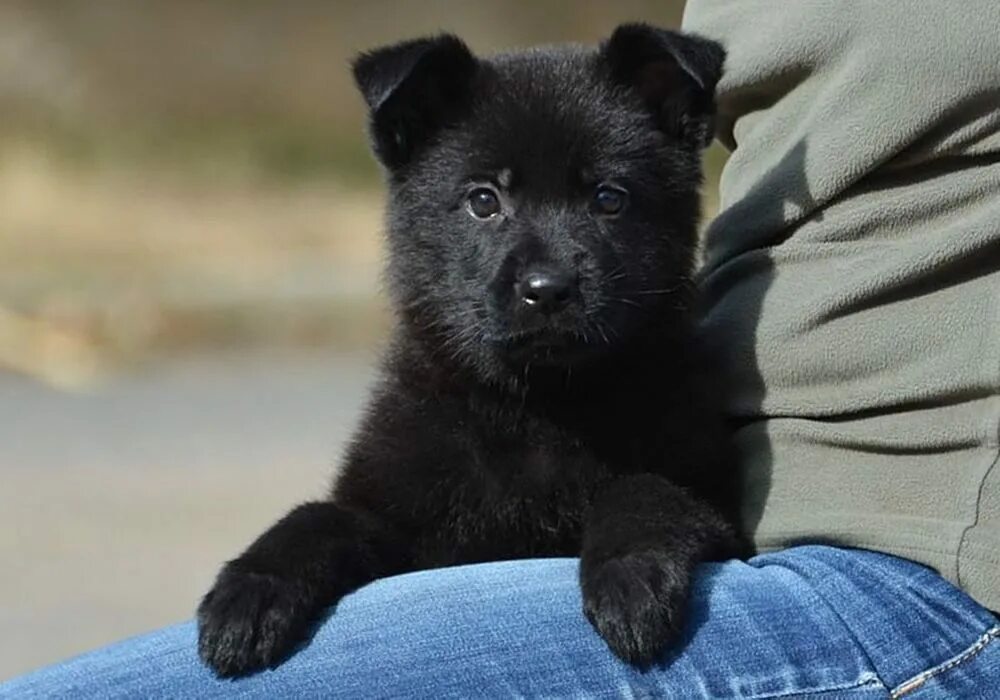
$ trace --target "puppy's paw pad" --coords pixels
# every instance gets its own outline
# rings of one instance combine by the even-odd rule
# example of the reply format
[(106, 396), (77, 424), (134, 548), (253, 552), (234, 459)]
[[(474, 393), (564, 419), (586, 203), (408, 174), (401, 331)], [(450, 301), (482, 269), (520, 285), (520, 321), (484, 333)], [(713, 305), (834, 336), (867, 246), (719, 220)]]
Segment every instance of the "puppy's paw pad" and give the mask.
[(653, 662), (679, 632), (687, 596), (689, 578), (686, 569), (673, 564), (662, 553), (633, 553), (608, 560), (596, 566), (587, 568), (582, 577), (582, 583), (585, 614), (616, 656), (632, 664), (645, 665)]
[(221, 676), (237, 676), (273, 666), (282, 661), (307, 634), (313, 612), (303, 587), (274, 576), (240, 571), (228, 566), (220, 574), (213, 588), (204, 598), (198, 609), (199, 653), (204, 662)]

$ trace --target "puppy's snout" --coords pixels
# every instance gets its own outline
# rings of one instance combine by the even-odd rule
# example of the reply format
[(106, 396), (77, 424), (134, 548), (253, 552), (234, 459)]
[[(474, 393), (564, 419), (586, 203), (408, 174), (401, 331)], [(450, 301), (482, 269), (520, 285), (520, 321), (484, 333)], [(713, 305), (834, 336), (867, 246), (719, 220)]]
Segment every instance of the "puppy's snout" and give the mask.
[(519, 300), (521, 306), (528, 310), (540, 313), (551, 314), (560, 310), (568, 304), (576, 292), (576, 283), (572, 276), (563, 271), (551, 269), (527, 271), (516, 285), (516, 289)]

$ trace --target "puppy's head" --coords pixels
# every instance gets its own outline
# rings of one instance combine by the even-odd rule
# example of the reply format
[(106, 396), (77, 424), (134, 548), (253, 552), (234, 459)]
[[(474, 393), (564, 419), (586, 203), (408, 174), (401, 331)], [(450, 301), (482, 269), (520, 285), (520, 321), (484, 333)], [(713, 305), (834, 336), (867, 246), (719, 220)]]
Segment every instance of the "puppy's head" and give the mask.
[(386, 170), (390, 193), (388, 208), (389, 287), (401, 319), (433, 340), (440, 350), (491, 378), (532, 365), (569, 366), (615, 353), (673, 315), (692, 265), (700, 180), (700, 151), (712, 139), (713, 93), (725, 59), (722, 48), (708, 40), (638, 24), (621, 25), (599, 48), (563, 47), (528, 50), (479, 59), (451, 34), (410, 41), (362, 54), (354, 63), (354, 75), (369, 108), (373, 149)]

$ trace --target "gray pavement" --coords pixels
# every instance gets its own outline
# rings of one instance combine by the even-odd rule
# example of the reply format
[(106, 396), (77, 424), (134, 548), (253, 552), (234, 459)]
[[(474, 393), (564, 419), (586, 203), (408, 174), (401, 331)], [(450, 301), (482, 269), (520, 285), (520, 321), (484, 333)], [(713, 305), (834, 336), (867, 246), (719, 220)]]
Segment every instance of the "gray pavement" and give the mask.
[(272, 355), (237, 358), (230, 356), (180, 362), (114, 377), (87, 393), (66, 394), (16, 376), (0, 375), (0, 680), (131, 635), (189, 618), (220, 563), (235, 554), (294, 503), (323, 494), (344, 443), (357, 421), (373, 371), (364, 358)]

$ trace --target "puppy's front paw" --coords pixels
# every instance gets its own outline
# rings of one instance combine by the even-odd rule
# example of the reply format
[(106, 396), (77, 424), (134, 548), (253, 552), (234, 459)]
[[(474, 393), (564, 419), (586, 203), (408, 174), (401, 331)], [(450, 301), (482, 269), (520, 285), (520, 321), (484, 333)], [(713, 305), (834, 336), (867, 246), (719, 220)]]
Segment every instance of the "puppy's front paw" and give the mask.
[(199, 653), (204, 662), (221, 676), (243, 675), (281, 662), (308, 633), (315, 613), (308, 592), (303, 585), (270, 575), (241, 571), (230, 564), (223, 569), (211, 591), (204, 597), (198, 609)]
[(689, 575), (687, 568), (672, 561), (664, 552), (633, 552), (590, 565), (585, 560), (580, 574), (585, 614), (615, 655), (629, 663), (643, 665), (653, 661), (679, 632), (688, 591)]

